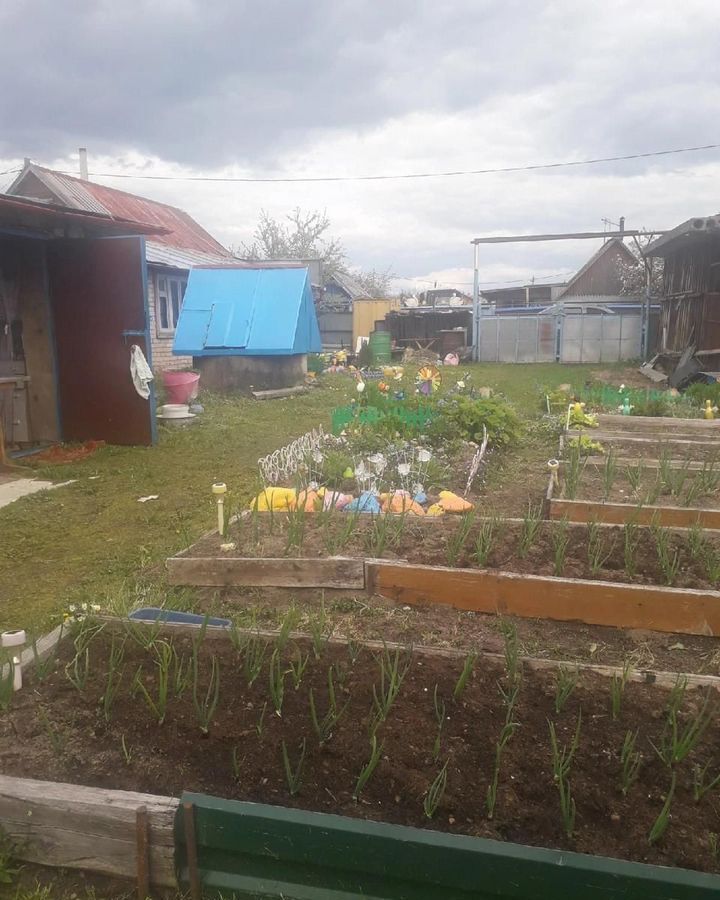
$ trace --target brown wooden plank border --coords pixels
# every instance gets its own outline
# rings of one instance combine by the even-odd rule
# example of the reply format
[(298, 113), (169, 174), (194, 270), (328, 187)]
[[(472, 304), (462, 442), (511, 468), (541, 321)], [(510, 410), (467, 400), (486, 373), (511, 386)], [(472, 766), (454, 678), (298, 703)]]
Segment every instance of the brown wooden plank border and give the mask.
[(720, 420), (707, 420), (703, 418), (697, 418), (634, 416), (626, 416), (619, 414), (599, 413), (597, 419), (599, 428), (604, 429), (652, 433), (657, 432), (715, 432), (720, 438)]
[(624, 524), (628, 522), (646, 526), (653, 524), (671, 527), (689, 528), (697, 524), (706, 529), (715, 530), (720, 529), (720, 509), (689, 508), (670, 506), (640, 506), (631, 504), (600, 502), (581, 500), (549, 499), (549, 519), (565, 519), (570, 522), (579, 523), (597, 522), (608, 524)]
[(610, 443), (614, 442), (639, 444), (643, 447), (650, 445), (660, 445), (670, 447), (677, 446), (718, 447), (718, 439), (702, 433), (695, 434), (685, 433), (678, 435), (673, 434), (669, 435), (659, 432), (654, 434), (646, 433), (632, 433), (621, 431), (607, 431), (591, 429), (572, 429), (567, 432), (569, 439), (585, 435), (601, 443)]
[(177, 799), (131, 792), (109, 790), (0, 775), (0, 825), (14, 847), (13, 855), (20, 860), (55, 867), (88, 871), (117, 877), (132, 878), (136, 871), (137, 845), (136, 817), (139, 807), (146, 807), (149, 827), (149, 878), (157, 886), (175, 887), (173, 820), (178, 803)]
[(168, 578), (169, 584), (218, 587), (235, 586), (317, 587), (343, 589), (365, 589), (364, 559), (358, 558), (267, 558), (211, 557), (197, 558), (181, 556), (167, 559)]
[(467, 569), (411, 565), (391, 562), (373, 561), (366, 564), (367, 589), (402, 603), (425, 605), (439, 604), (477, 612), (561, 621), (579, 621), (595, 625), (713, 636), (720, 636), (720, 592), (687, 590), (641, 585), (634, 585)]

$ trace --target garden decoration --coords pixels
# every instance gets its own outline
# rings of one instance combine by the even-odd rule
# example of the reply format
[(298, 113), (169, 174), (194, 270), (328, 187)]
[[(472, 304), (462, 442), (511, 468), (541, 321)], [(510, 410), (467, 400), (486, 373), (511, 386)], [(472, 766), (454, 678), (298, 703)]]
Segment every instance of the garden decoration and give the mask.
[(559, 461), (553, 458), (548, 461), (548, 469), (550, 472), (553, 484), (556, 488), (559, 486), (558, 472), (559, 468)]
[(630, 404), (629, 397), (626, 395), (623, 400), (623, 403), (618, 407), (618, 411), (623, 415), (630, 416), (635, 406)]
[(4, 665), (0, 665), (0, 678), (6, 678), (5, 671), (5, 666), (10, 667), (7, 676), (7, 683), (12, 682), (12, 691), (15, 692), (21, 689), (23, 684), (23, 678), (21, 658), (22, 650), (27, 641), (26, 631), (21, 630), (3, 632), (0, 636), (0, 648), (12, 651), (8, 662)]
[(225, 533), (224, 498), (227, 491), (227, 487), (225, 483), (217, 482), (212, 485), (212, 493), (217, 499), (217, 507), (218, 533), (223, 537)]
[(346, 511), (355, 511), (363, 513), (378, 514), (381, 512), (380, 504), (376, 495), (370, 491), (363, 491), (359, 497), (353, 500), (343, 508)]
[(468, 501), (454, 493), (449, 491), (439, 491), (439, 504), (445, 512), (466, 512), (474, 508), (474, 504)]
[(296, 489), (273, 486), (264, 488), (251, 503), (249, 508), (254, 511), (262, 512), (273, 511), (286, 511), (295, 507), (297, 495)]
[(258, 460), (258, 466), (265, 485), (276, 485), (281, 481), (289, 479), (297, 474), (305, 474), (307, 481), (313, 480), (311, 476), (319, 474), (314, 468), (322, 463), (323, 457), (321, 447), (328, 441), (328, 436), (320, 425), (318, 428), (306, 433), (289, 444)]
[(712, 401), (709, 399), (707, 399), (705, 404), (704, 415), (704, 419), (711, 420), (715, 418), (715, 415), (718, 411), (718, 407), (712, 405)]
[(439, 370), (434, 366), (428, 365), (420, 368), (417, 373), (415, 381), (417, 392), (422, 394), (428, 396), (438, 390), (442, 382), (442, 376)]

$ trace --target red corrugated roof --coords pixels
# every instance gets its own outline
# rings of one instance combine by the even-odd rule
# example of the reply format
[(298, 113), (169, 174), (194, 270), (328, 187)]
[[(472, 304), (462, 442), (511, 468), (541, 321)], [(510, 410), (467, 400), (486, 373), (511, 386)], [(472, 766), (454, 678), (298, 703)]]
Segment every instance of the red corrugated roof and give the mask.
[(31, 164), (28, 168), (42, 178), (43, 173), (52, 177), (51, 187), (59, 187), (65, 196), (64, 201), (76, 208), (96, 211), (98, 202), (114, 218), (136, 221), (166, 229), (169, 233), (153, 235), (153, 241), (174, 247), (227, 257), (232, 255), (190, 216), (179, 208), (75, 177), (53, 170)]

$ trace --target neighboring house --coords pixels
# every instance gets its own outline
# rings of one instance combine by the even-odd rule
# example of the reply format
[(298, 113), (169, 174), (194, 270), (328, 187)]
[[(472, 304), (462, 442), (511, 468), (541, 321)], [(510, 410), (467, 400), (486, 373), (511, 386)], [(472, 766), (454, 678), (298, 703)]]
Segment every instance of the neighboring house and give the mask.
[[(611, 238), (602, 245), (555, 296), (552, 300), (561, 300), (571, 297), (590, 297), (597, 298), (610, 297), (620, 300), (623, 288), (623, 282), (619, 269), (619, 263), (641, 266), (637, 258), (619, 238)], [(628, 302), (632, 302), (635, 298), (627, 297)]]
[(346, 273), (337, 272), (325, 277), (323, 296), (318, 307), (323, 310), (351, 311), (354, 301), (372, 299), (372, 297), (354, 277)]
[(484, 301), (495, 305), (496, 309), (513, 308), (548, 305), (555, 300), (558, 295), (566, 286), (565, 282), (559, 283), (531, 284), (520, 286), (484, 290), (480, 293)]
[(163, 232), (146, 238), (145, 255), (147, 266), (147, 293), (152, 341), (152, 365), (155, 370), (188, 368), (192, 365), (190, 357), (172, 356), (172, 344), (189, 273), (193, 266), (235, 262), (232, 254), (227, 250), (185, 212), (175, 207), (39, 166), (28, 161), (8, 190), (7, 194), (56, 204), (67, 209), (107, 216), (118, 219), (132, 219), (158, 228)]
[(448, 288), (434, 288), (422, 292), (417, 295), (420, 305), (430, 307), (468, 305), (472, 305), (472, 296), (456, 289)]
[(702, 354), (705, 368), (715, 370), (720, 364), (720, 215), (691, 218), (650, 243), (644, 252), (647, 257), (660, 257), (664, 259), (661, 320), (657, 350), (662, 353), (679, 354), (691, 345)]
[(620, 263), (627, 265), (642, 265), (621, 239), (613, 238), (606, 241), (568, 281), (563, 283), (537, 284), (481, 291), (482, 300), (495, 305), (497, 310), (536, 306), (544, 306), (578, 297), (585, 297), (601, 304), (605, 302), (637, 302), (637, 298), (622, 296), (623, 282), (619, 267)]

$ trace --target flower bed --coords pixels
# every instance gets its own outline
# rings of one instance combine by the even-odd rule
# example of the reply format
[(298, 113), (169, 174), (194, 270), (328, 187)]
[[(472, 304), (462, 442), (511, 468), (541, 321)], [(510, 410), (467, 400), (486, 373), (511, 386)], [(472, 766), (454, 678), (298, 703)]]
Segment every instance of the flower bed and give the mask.
[[(0, 718), (0, 749), (7, 774), (166, 794), (188, 790), (452, 832), (716, 872), (719, 848), (712, 825), (717, 813), (717, 765), (710, 760), (720, 735), (715, 697), (677, 683), (671, 692), (618, 674), (614, 680), (571, 671), (537, 672), (522, 665), (512, 627), (505, 628), (505, 663), (491, 658), (455, 658), (408, 650), (371, 651), (360, 645), (329, 643), (326, 624), (320, 614), (307, 639), (290, 640), (291, 618), (275, 640), (235, 632), (231, 642), (200, 632), (193, 637), (161, 634), (137, 625), (97, 632), (89, 619), (60, 648), (57, 659), (29, 677), (30, 687), (15, 696)], [(671, 735), (691, 736), (680, 745)]]

